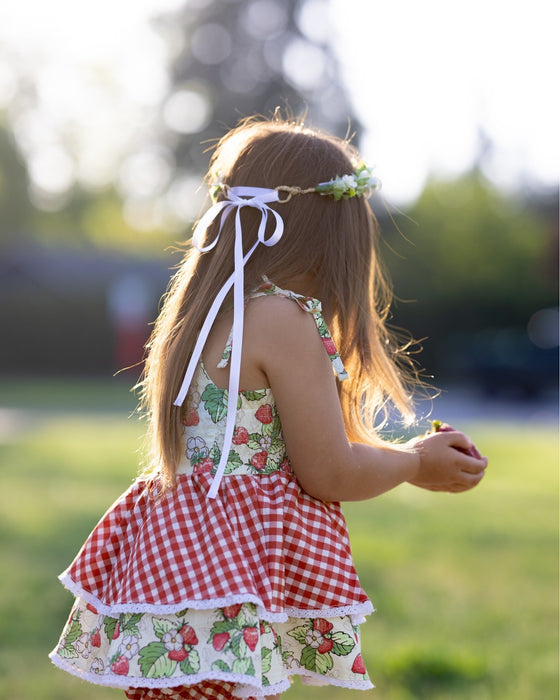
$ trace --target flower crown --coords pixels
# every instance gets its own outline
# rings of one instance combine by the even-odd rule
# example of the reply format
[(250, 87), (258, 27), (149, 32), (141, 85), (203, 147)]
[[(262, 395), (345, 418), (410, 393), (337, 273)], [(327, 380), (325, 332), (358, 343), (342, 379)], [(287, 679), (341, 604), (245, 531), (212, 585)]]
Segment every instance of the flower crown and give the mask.
[(369, 196), (373, 190), (380, 189), (381, 185), (381, 180), (372, 174), (373, 169), (362, 163), (354, 172), (352, 175), (337, 176), (329, 181), (318, 185), (314, 188), (317, 193), (324, 195), (332, 195), (335, 201), (356, 197)]
[[(353, 174), (349, 175), (337, 176), (328, 181), (306, 189), (290, 186), (279, 186), (273, 189), (287, 195), (281, 202), (286, 202), (294, 195), (300, 194), (317, 193), (324, 196), (332, 196), (335, 201), (365, 196), (369, 197), (372, 191), (382, 188), (380, 179), (373, 175), (373, 168), (362, 163), (355, 169)], [(211, 192), (212, 199), (216, 201), (219, 193), (231, 189), (219, 179), (212, 187)]]

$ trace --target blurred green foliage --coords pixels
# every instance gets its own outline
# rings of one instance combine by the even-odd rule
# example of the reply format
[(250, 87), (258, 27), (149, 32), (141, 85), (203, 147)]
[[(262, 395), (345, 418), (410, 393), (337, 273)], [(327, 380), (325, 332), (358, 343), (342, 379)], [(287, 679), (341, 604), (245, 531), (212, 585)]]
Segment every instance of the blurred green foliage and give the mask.
[(453, 350), (458, 339), (467, 338), (481, 329), (507, 327), (525, 329), (530, 317), (537, 309), (557, 305), (557, 196), (534, 200), (520, 193), (506, 193), (499, 190), (478, 171), (474, 170), (451, 180), (430, 179), (418, 200), (391, 221), (381, 207), (382, 229), (382, 252), (393, 281), (395, 297), (393, 324), (410, 330), (416, 338), (428, 338), (424, 344), (427, 361), (441, 366), (442, 355)]

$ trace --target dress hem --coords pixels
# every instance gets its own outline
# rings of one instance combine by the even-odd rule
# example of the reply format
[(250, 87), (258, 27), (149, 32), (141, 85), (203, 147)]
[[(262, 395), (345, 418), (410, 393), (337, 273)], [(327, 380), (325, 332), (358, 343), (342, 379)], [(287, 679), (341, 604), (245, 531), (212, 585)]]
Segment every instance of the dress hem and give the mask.
[(74, 595), (94, 607), (99, 613), (117, 618), (120, 614), (132, 613), (173, 614), (187, 608), (201, 610), (221, 608), (236, 604), (251, 603), (256, 606), (259, 618), (268, 622), (286, 622), (290, 618), (316, 618), (343, 617), (350, 616), (354, 624), (361, 624), (364, 620), (365, 616), (376, 611), (369, 599), (361, 603), (349, 605), (320, 608), (303, 609), (287, 607), (281, 612), (271, 612), (264, 607), (262, 600), (253, 594), (248, 593), (203, 600), (184, 600), (178, 603), (170, 604), (138, 603), (123, 603), (111, 605), (104, 603), (73, 580), (66, 570), (58, 577), (64, 587)]
[(192, 686), (205, 681), (219, 681), (238, 684), (242, 687), (232, 693), (234, 697), (245, 698), (255, 697), (262, 698), (289, 690), (290, 684), (289, 678), (297, 675), (302, 677), (302, 683), (310, 685), (331, 685), (350, 689), (363, 690), (368, 690), (376, 687), (368, 680), (356, 681), (344, 680), (326, 676), (302, 669), (291, 669), (287, 674), (288, 678), (268, 686), (255, 685), (253, 677), (244, 675), (217, 671), (213, 671), (176, 678), (159, 678), (155, 679), (126, 677), (112, 674), (107, 678), (99, 674), (81, 671), (69, 661), (61, 657), (54, 650), (49, 654), (49, 658), (54, 665), (77, 678), (96, 685), (120, 689), (135, 688), (170, 688), (182, 686)]

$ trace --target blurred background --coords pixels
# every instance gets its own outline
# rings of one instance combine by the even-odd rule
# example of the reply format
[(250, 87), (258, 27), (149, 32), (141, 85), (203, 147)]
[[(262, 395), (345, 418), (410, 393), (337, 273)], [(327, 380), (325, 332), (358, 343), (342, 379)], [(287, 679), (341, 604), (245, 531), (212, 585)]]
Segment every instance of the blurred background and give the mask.
[[(443, 395), (418, 409), (474, 430), (495, 467), (489, 487), (462, 506), (429, 510), (430, 494), (383, 497), (374, 513), (353, 505), (348, 520), (356, 523), (356, 555), (379, 608), (384, 646), (374, 642), (380, 700), (417, 698), (550, 698), (557, 689), (557, 634), (554, 616), (557, 562), (558, 213), (558, 184), (560, 103), (557, 87), (559, 9), (549, 0), (526, 3), (498, 0), (451, 3), (439, 0), (100, 0), (88, 4), (67, 0), (1, 0), (0, 13), (0, 451), (5, 489), (21, 495), (5, 506), (0, 520), (3, 560), (0, 670), (10, 674), (0, 699), (74, 698), (78, 687), (44, 662), (66, 615), (69, 599), (54, 580), (105, 508), (135, 474), (140, 426), (125, 419), (136, 403), (128, 391), (138, 377), (145, 342), (179, 253), (207, 199), (200, 185), (214, 143), (241, 118), (257, 112), (269, 116), (279, 106), (343, 137), (349, 133), (384, 184), (371, 201), (382, 227), (382, 252), (395, 287), (392, 324), (408, 329), (424, 346), (419, 361)], [(448, 570), (423, 569), (421, 553), (433, 533)], [(419, 621), (408, 646), (395, 636), (394, 620)], [(431, 614), (442, 598), (455, 601), (446, 624), (434, 625)], [(522, 633), (511, 610), (537, 597)], [(359, 531), (385, 528), (385, 545), (360, 539)], [(455, 624), (468, 631), (456, 650), (446, 644)], [(404, 617), (411, 570), (417, 573), (416, 597)], [(80, 698), (116, 697), (116, 693), (80, 687)], [(508, 660), (495, 658), (514, 637), (520, 640)], [(35, 602), (39, 591), (50, 606), (42, 619)], [(477, 514), (477, 526), (467, 532), (461, 523)], [(412, 567), (391, 576), (405, 559)], [(455, 533), (446, 550), (442, 532)], [(30, 657), (37, 672), (27, 674)], [(322, 697), (339, 698), (335, 689)]]
[(541, 0), (532, 9), (529, 23), (522, 4), (497, 2), (474, 4), (353, 1), (351, 8), (342, 0), (148, 0), (88, 5), (56, 0), (45, 5), (34, 0), (4, 0), (0, 12), (0, 322), (10, 339), (0, 345), (0, 367), (3, 375), (108, 375), (138, 361), (159, 299), (179, 258), (172, 246), (187, 238), (206, 198), (200, 184), (214, 142), (242, 117), (286, 107), (343, 137), (350, 132), (383, 182), (382, 195), (372, 201), (384, 233), (383, 251), (397, 294), (393, 322), (425, 340), (421, 362), (437, 383), (473, 381), (483, 392), (536, 396), (555, 386), (557, 377), (558, 125), (560, 113), (554, 82), (555, 9)]

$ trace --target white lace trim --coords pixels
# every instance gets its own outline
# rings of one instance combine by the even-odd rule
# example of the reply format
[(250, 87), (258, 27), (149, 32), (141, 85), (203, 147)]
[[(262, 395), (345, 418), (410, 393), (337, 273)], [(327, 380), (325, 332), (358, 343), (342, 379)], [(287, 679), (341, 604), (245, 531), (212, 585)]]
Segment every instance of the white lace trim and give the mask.
[(290, 686), (289, 677), (296, 675), (302, 676), (302, 683), (309, 685), (332, 685), (351, 689), (368, 690), (375, 687), (369, 680), (353, 681), (338, 679), (331, 676), (324, 676), (305, 669), (286, 669), (287, 679), (269, 686), (256, 685), (253, 677), (240, 674), (212, 671), (190, 675), (178, 676), (171, 678), (152, 678), (121, 676), (114, 674), (99, 674), (83, 671), (53, 651), (48, 655), (55, 666), (85, 681), (97, 685), (122, 689), (133, 687), (158, 688), (169, 688), (184, 685), (195, 685), (200, 682), (211, 680), (223, 681), (238, 684), (232, 692), (235, 697), (246, 698), (253, 696), (260, 698), (286, 691)]
[(287, 691), (290, 687), (290, 682), (288, 678), (275, 684), (273, 684), (264, 688), (249, 684), (238, 684), (232, 691), (232, 696), (239, 698), (247, 698), (254, 697), (258, 699), (263, 699), (267, 696), (274, 695)]
[[(117, 688), (141, 687), (150, 688), (167, 688), (185, 685), (194, 685), (203, 681), (214, 680), (240, 684), (245, 687), (252, 688), (260, 694), (263, 690), (262, 686), (256, 686), (254, 677), (248, 675), (209, 670), (202, 673), (174, 676), (170, 678), (152, 678), (128, 676), (121, 676), (111, 673), (98, 674), (82, 670), (74, 665), (68, 660), (61, 657), (54, 651), (48, 656), (56, 666), (69, 673), (93, 684), (98, 685)], [(266, 694), (270, 693), (267, 687)]]
[(376, 687), (369, 680), (351, 681), (339, 679), (331, 676), (326, 676), (304, 669), (295, 669), (292, 674), (302, 676), (302, 683), (306, 685), (315, 686), (319, 686), (332, 685), (351, 689), (364, 690), (368, 690)]
[(268, 622), (285, 622), (290, 618), (322, 618), (350, 616), (353, 624), (361, 624), (366, 620), (364, 616), (374, 612), (374, 607), (369, 600), (363, 603), (346, 606), (315, 609), (300, 609), (288, 607), (282, 612), (275, 613), (267, 610), (264, 606), (262, 600), (252, 594), (242, 594), (204, 600), (186, 600), (173, 604), (123, 603), (108, 605), (104, 603), (92, 594), (86, 591), (70, 577), (69, 573), (65, 572), (58, 577), (66, 588), (75, 595), (96, 608), (99, 613), (113, 617), (117, 617), (123, 613), (173, 614), (187, 608), (198, 610), (210, 610), (238, 604), (251, 603), (256, 606), (258, 618)]

